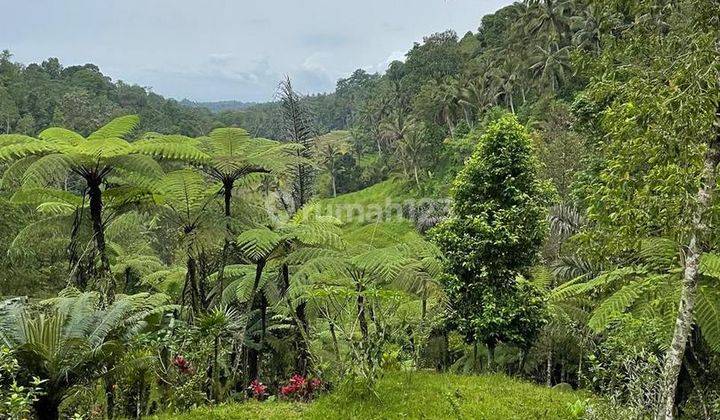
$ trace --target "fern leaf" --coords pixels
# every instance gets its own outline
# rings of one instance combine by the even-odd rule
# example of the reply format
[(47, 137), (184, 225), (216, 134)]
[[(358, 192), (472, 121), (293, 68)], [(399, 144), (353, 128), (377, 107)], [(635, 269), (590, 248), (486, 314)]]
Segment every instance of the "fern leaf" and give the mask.
[(695, 318), (700, 328), (703, 337), (708, 345), (716, 352), (720, 352), (720, 293), (714, 288), (704, 285), (699, 288), (697, 296)]
[(93, 141), (111, 138), (123, 138), (132, 132), (136, 128), (140, 120), (138, 115), (126, 115), (114, 119), (93, 133), (88, 137), (88, 141)]
[(636, 281), (626, 285), (606, 299), (594, 310), (588, 322), (588, 326), (597, 333), (602, 331), (608, 327), (613, 317), (620, 314), (633, 304), (639, 296), (646, 284), (646, 281)]

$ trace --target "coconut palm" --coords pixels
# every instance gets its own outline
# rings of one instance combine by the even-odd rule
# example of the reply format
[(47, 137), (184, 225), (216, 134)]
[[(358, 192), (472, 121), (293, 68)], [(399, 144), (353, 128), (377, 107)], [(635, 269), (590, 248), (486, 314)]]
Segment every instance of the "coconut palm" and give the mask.
[(318, 137), (314, 140), (313, 150), (315, 159), (330, 173), (333, 197), (337, 197), (337, 170), (336, 165), (337, 159), (350, 153), (352, 145), (350, 141), (351, 136), (349, 131), (334, 131)]

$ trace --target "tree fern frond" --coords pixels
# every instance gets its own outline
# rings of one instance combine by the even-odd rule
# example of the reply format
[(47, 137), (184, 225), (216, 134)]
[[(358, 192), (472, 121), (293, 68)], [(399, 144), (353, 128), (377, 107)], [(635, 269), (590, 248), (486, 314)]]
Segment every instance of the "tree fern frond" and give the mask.
[(202, 163), (208, 160), (209, 156), (198, 148), (199, 142), (191, 138), (179, 135), (163, 135), (155, 133), (149, 133), (142, 139), (132, 143), (132, 152), (151, 156), (158, 159), (177, 160), (195, 163)]
[(53, 143), (74, 146), (78, 146), (85, 142), (85, 138), (81, 135), (73, 131), (64, 128), (56, 127), (51, 127), (42, 131), (38, 136), (39, 138)]
[(632, 282), (625, 285), (619, 290), (603, 301), (593, 312), (588, 322), (588, 326), (597, 333), (602, 331), (609, 326), (610, 322), (614, 316), (619, 315), (632, 305), (642, 292), (647, 285), (647, 279)]
[(638, 256), (642, 261), (656, 269), (661, 270), (676, 266), (678, 264), (679, 250), (678, 244), (673, 240), (665, 238), (648, 238), (641, 242)]
[(642, 268), (634, 267), (622, 267), (617, 269), (606, 272), (588, 281), (584, 281), (584, 276), (579, 277), (572, 281), (563, 284), (555, 288), (550, 295), (550, 300), (562, 300), (568, 297), (575, 296), (592, 291), (601, 287), (606, 287), (611, 285), (619, 280), (623, 279), (633, 275), (643, 275), (648, 274)]
[(9, 190), (14, 190), (21, 187), (23, 175), (31, 164), (41, 158), (41, 156), (27, 156), (27, 157), (19, 159), (10, 164), (4, 172), (2, 178), (0, 181), (0, 189)]
[(126, 155), (131, 152), (132, 149), (130, 144), (125, 140), (118, 137), (105, 137), (82, 143), (79, 147), (74, 148), (74, 152), (78, 153), (82, 157), (91, 161), (99, 159), (104, 159), (117, 158)]
[(249, 229), (241, 233), (236, 239), (237, 245), (246, 256), (254, 261), (261, 259), (267, 258), (270, 254), (281, 242), (283, 238), (280, 234), (268, 228), (258, 228), (254, 229)]
[(4, 146), (0, 146), (0, 161), (12, 160), (26, 157), (30, 155), (48, 153), (55, 150), (51, 145), (45, 142), (33, 139), (35, 141), (31, 141), (20, 143), (15, 143)]
[(715, 288), (703, 284), (698, 291), (696, 305), (695, 318), (700, 328), (703, 337), (707, 344), (716, 352), (720, 352), (720, 292)]
[(138, 154), (128, 154), (115, 157), (111, 162), (115, 166), (116, 170), (125, 174), (132, 173), (153, 179), (160, 178), (164, 173), (162, 167), (152, 158), (150, 156)]
[(37, 188), (59, 183), (64, 180), (74, 163), (72, 159), (67, 154), (57, 154), (53, 153), (41, 157), (28, 166), (23, 176), (23, 188)]
[(25, 135), (19, 134), (0, 134), (0, 150), (7, 146), (19, 144), (36, 143), (38, 142), (38, 139)]
[(11, 202), (18, 204), (25, 204), (38, 206), (46, 202), (53, 202), (62, 203), (75, 208), (83, 207), (83, 201), (82, 197), (64, 190), (48, 188), (34, 188), (32, 189), (24, 189), (16, 191), (11, 198)]
[(705, 253), (701, 256), (700, 265), (700, 272), (705, 275), (718, 279), (720, 279), (720, 255), (712, 253)]
[(117, 117), (105, 125), (88, 136), (87, 141), (93, 141), (110, 138), (123, 138), (132, 132), (136, 128), (139, 123), (140, 119), (138, 115), (127, 115), (125, 116)]

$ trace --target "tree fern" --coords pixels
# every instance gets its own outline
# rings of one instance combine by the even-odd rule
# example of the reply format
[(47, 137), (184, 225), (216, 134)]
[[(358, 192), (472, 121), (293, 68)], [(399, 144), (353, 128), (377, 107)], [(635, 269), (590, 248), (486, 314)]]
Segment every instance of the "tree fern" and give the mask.
[(705, 285), (699, 287), (696, 304), (695, 320), (700, 328), (703, 337), (707, 344), (716, 352), (720, 352), (720, 294), (716, 287)]
[(620, 315), (637, 300), (647, 285), (647, 282), (652, 280), (652, 278), (647, 279), (642, 279), (634, 281), (623, 286), (617, 291), (602, 301), (598, 307), (593, 311), (591, 316), (588, 321), (588, 325), (594, 332), (598, 333), (608, 327), (614, 316)]

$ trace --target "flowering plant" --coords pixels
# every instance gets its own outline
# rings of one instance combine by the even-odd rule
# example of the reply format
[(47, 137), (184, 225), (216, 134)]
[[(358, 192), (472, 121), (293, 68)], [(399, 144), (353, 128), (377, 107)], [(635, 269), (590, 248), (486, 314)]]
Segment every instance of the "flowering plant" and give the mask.
[(178, 355), (174, 357), (172, 362), (174, 366), (176, 366), (180, 372), (180, 373), (185, 374), (191, 374), (193, 371), (192, 367), (190, 362), (182, 356)]
[(315, 393), (321, 389), (323, 385), (322, 380), (315, 378), (309, 380), (301, 375), (295, 374), (290, 379), (288, 385), (282, 386), (280, 389), (280, 393), (284, 398), (307, 401), (311, 399)]
[(258, 400), (264, 400), (269, 395), (267, 391), (267, 386), (255, 379), (250, 384), (248, 388), (252, 393), (252, 397)]

